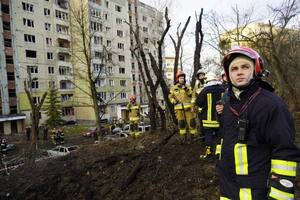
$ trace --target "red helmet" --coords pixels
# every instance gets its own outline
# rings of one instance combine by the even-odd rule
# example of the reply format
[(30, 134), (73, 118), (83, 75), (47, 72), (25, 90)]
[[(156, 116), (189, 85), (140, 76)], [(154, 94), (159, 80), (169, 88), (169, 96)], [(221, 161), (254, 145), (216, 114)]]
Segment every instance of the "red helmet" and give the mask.
[(179, 77), (183, 76), (186, 77), (186, 75), (183, 71), (179, 70), (178, 70), (176, 74), (176, 83), (180, 82), (179, 81)]
[(254, 50), (250, 48), (246, 47), (239, 46), (231, 49), (224, 57), (222, 61), (222, 65), (224, 69), (225, 73), (226, 76), (229, 77), (229, 66), (230, 64), (233, 60), (235, 58), (239, 55), (243, 55), (253, 60), (255, 65), (255, 75), (259, 77), (262, 75), (263, 71), (263, 61), (258, 53)]
[(131, 95), (130, 97), (130, 101), (136, 101), (136, 96), (135, 95)]

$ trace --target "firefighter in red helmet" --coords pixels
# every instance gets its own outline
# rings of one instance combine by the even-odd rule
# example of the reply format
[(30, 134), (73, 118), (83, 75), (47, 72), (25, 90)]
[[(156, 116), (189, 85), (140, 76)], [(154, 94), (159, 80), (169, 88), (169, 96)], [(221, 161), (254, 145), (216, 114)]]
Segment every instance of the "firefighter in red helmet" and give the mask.
[(221, 199), (251, 199), (255, 200), (270, 199), (294, 199), (295, 178), (296, 174), (297, 164), (300, 160), (300, 151), (294, 143), (294, 126), (292, 117), (285, 104), (277, 95), (273, 93), (273, 88), (266, 82), (261, 79), (266, 74), (261, 57), (255, 50), (245, 47), (235, 47), (225, 55), (222, 62), (229, 85), (227, 97), (223, 103), (224, 108), (220, 117), (220, 143), (216, 149), (216, 154), (220, 155), (217, 164), (217, 170), (219, 175)]
[(138, 124), (140, 120), (141, 111), (141, 107), (139, 103), (137, 103), (135, 95), (131, 95), (129, 100), (131, 101), (127, 104), (127, 109), (129, 113), (130, 131), (130, 133), (133, 138), (137, 138), (140, 134), (138, 130)]
[(184, 72), (180, 71), (178, 71), (176, 75), (176, 80), (175, 84), (170, 90), (169, 98), (171, 102), (174, 106), (175, 111), (177, 120), (178, 120), (179, 135), (182, 139), (182, 142), (189, 140), (188, 133), (188, 131), (191, 137), (195, 137), (197, 132), (196, 127), (196, 114), (193, 110), (193, 105), (191, 102), (192, 94), (193, 92), (190, 86), (186, 85), (186, 76)]

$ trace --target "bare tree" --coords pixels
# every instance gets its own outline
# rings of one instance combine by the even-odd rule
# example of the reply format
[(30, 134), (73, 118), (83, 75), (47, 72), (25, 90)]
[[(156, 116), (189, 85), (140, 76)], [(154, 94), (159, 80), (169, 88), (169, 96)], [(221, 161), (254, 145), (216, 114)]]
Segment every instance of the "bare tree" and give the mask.
[(232, 8), (234, 18), (225, 17), (222, 15), (220, 15), (213, 11), (210, 12), (210, 14), (205, 15), (205, 21), (208, 23), (209, 27), (208, 26), (209, 32), (205, 35), (209, 36), (203, 42), (208, 45), (215, 50), (219, 52), (221, 56), (226, 54), (226, 53), (231, 47), (233, 43), (236, 45), (241, 45), (245, 40), (245, 36), (249, 31), (249, 25), (257, 21), (253, 16), (254, 11), (253, 7), (250, 8), (243, 13), (240, 12), (239, 8), (236, 6)]
[(47, 92), (44, 92), (40, 101), (41, 102), (35, 102), (33, 96), (34, 92), (32, 90), (32, 84), (34, 80), (35, 82), (35, 78), (32, 79), (31, 76), (30, 72), (28, 71), (29, 79), (24, 81), (24, 89), (28, 99), (30, 105), (31, 111), (30, 117), (31, 123), (31, 132), (32, 136), (31, 143), (29, 147), (25, 156), (25, 164), (29, 166), (35, 165), (36, 151), (38, 149), (37, 140), (39, 126), (40, 116), (40, 111), (47, 95)]
[(196, 81), (195, 77), (198, 70), (202, 68), (201, 65), (200, 60), (201, 56), (201, 52), (203, 44), (204, 34), (202, 30), (202, 23), (203, 9), (202, 7), (199, 15), (199, 19), (196, 12), (195, 14), (196, 18), (195, 36), (195, 43), (194, 60), (194, 64), (193, 68), (194, 70), (191, 83), (191, 86), (194, 87)]
[(156, 77), (156, 80), (154, 80), (152, 74), (151, 76), (150, 67), (147, 63), (146, 59), (146, 55), (143, 48), (143, 45), (140, 39), (139, 29), (139, 25), (137, 23), (134, 31), (133, 25), (129, 23), (130, 27), (131, 33), (133, 33), (136, 43), (137, 47), (132, 50), (138, 63), (140, 72), (142, 75), (143, 82), (145, 83), (146, 91), (149, 100), (150, 112), (150, 120), (154, 123), (156, 118), (155, 115), (157, 109), (160, 114), (162, 128), (165, 128), (166, 122), (165, 112), (159, 104), (157, 100), (156, 92), (159, 86), (161, 86), (165, 102), (166, 102), (167, 110), (171, 110), (172, 122), (177, 122), (174, 114), (172, 105), (168, 98), (169, 89), (164, 79), (163, 64), (163, 45), (165, 37), (170, 27), (170, 20), (168, 17), (168, 10), (166, 7), (165, 12), (166, 27), (163, 32), (158, 41), (156, 41), (158, 45), (157, 49), (158, 53), (157, 61), (151, 52), (149, 52), (151, 67)]
[(176, 40), (170, 35), (169, 35), (172, 41), (174, 47), (175, 53), (174, 68), (174, 72), (173, 79), (175, 82), (176, 78), (176, 74), (178, 70), (178, 65), (180, 57), (180, 51), (183, 37), (189, 23), (191, 17), (189, 16), (182, 30), (180, 31), (181, 22), (179, 25), (178, 25), (176, 34), (177, 38), (177, 43)]
[(270, 7), (273, 14), (273, 19), (269, 20), (267, 28), (262, 29), (255, 39), (253, 45), (261, 49), (264, 55), (271, 67), (272, 71), (276, 78), (275, 82), (277, 91), (279, 95), (283, 97), (289, 102), (290, 108), (292, 111), (299, 110), (300, 108), (298, 101), (299, 97), (297, 90), (293, 81), (296, 76), (293, 76), (293, 71), (297, 71), (299, 68), (299, 63), (295, 63), (294, 60), (299, 60), (297, 55), (293, 54), (300, 48), (299, 37), (299, 30), (289, 28), (291, 24), (293, 19), (300, 14), (300, 10), (297, 4), (297, 0), (284, 0), (280, 6), (276, 8)]

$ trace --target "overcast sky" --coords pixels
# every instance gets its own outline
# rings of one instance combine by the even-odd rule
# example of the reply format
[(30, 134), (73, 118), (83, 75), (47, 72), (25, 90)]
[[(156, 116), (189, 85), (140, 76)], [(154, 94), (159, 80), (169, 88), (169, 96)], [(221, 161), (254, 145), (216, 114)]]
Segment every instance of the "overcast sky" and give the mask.
[[(241, 14), (252, 8), (254, 9), (252, 18), (255, 18), (255, 20), (265, 20), (268, 15), (269, 17), (268, 6), (269, 4), (273, 7), (280, 5), (283, 0), (169, 0), (170, 4), (169, 16), (171, 20), (172, 24), (170, 32), (173, 36), (177, 26), (181, 21), (183, 25), (189, 16), (192, 16), (191, 21), (188, 28), (187, 33), (191, 33), (194, 32), (195, 16), (195, 11), (199, 12), (203, 7), (205, 15), (209, 13), (213, 10), (219, 15), (223, 15), (225, 19), (229, 19), (234, 17), (232, 7), (238, 7)], [(194, 36), (186, 34), (184, 44), (184, 54), (186, 59), (192, 59), (194, 42)], [(140, 0), (143, 2), (152, 6), (157, 7), (162, 4), (160, 3), (167, 0)], [(166, 53), (169, 57), (174, 55), (172, 51), (173, 48), (169, 41), (169, 44), (167, 44)], [(203, 57), (208, 57), (213, 54), (206, 48)], [(192, 63), (191, 60), (187, 62)], [(300, 4), (300, 0), (298, 0)]]
[[(240, 10), (245, 10), (254, 7), (256, 14), (260, 16), (266, 14), (267, 5), (278, 6), (282, 0), (169, 0), (170, 4), (170, 16), (172, 20), (179, 21), (184, 21), (189, 15), (194, 16), (195, 11), (199, 12), (201, 8), (204, 8), (204, 12), (208, 12), (211, 10), (215, 10), (217, 13), (226, 15), (231, 13), (231, 8), (237, 5)], [(155, 7), (162, 4), (161, 2), (165, 2), (167, 0), (140, 0), (145, 3), (146, 3)]]

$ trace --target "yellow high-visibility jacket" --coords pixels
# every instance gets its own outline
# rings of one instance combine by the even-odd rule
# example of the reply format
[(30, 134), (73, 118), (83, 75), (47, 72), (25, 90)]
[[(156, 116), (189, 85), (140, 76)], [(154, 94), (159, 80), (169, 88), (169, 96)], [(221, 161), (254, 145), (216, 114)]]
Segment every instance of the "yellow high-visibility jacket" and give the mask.
[(127, 105), (127, 109), (129, 112), (129, 118), (130, 120), (134, 118), (139, 118), (141, 113), (141, 107), (139, 103), (131, 103), (130, 101)]
[(191, 100), (193, 91), (192, 90), (190, 86), (184, 85), (178, 83), (174, 85), (170, 90), (169, 98), (172, 104), (175, 105), (175, 110), (179, 110), (185, 108), (183, 109), (188, 109), (192, 107)]

